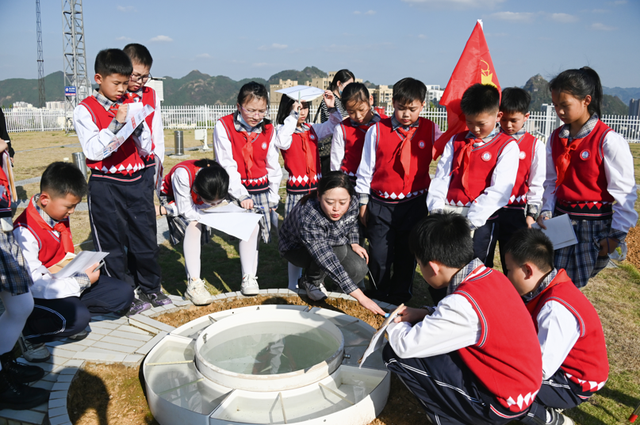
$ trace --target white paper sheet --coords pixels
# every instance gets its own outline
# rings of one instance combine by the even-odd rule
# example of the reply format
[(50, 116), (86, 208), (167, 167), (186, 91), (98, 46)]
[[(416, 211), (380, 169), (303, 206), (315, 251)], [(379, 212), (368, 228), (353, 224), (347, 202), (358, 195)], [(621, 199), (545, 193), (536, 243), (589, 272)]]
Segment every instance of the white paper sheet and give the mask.
[(404, 307), (404, 304), (400, 304), (392, 313), (390, 313), (376, 333), (375, 333), (370, 342), (362, 357), (358, 361), (360, 369), (370, 354), (381, 348), (385, 341), (384, 335), (388, 326), (396, 317), (400, 308)]
[(77, 273), (85, 272), (91, 265), (98, 263), (110, 253), (106, 252), (82, 251), (76, 255), (74, 259), (61, 270), (59, 272), (52, 274), (57, 278), (65, 278), (70, 277)]
[(551, 241), (555, 250), (577, 244), (578, 242), (575, 232), (571, 224), (571, 221), (568, 214), (564, 214), (544, 221), (546, 229), (542, 229), (537, 223), (532, 224), (532, 228), (536, 228), (542, 230)]
[[(132, 107), (132, 105), (143, 104), (139, 103), (130, 103), (128, 108), (128, 112), (125, 125), (122, 129), (120, 129), (113, 139), (105, 148), (105, 156), (108, 156), (119, 148), (131, 135), (139, 124), (143, 122), (146, 117), (154, 111), (154, 108), (149, 105), (145, 105), (144, 107)], [(138, 110), (135, 114), (129, 115), (129, 109)]]
[[(213, 228), (238, 238), (244, 241), (248, 241), (256, 225), (263, 215), (253, 213), (243, 209), (233, 204), (223, 206), (209, 209), (200, 212), (200, 217), (199, 222)], [(229, 211), (236, 211), (241, 210), (238, 212), (226, 212)]]

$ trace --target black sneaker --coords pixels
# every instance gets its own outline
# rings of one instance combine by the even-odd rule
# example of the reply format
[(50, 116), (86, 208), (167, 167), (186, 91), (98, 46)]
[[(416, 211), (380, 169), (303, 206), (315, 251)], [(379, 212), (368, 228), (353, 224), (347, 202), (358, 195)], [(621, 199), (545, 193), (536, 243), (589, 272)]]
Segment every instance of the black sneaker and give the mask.
[(16, 382), (4, 368), (0, 372), (0, 410), (7, 408), (15, 410), (24, 410), (36, 407), (46, 403), (49, 398), (49, 391), (45, 390), (41, 388), (33, 387), (20, 383)]
[(2, 366), (2, 370), (6, 372), (13, 381), (20, 384), (24, 384), (41, 380), (45, 373), (42, 368), (35, 366), (18, 363), (13, 356), (11, 351), (0, 356)]
[(148, 294), (141, 291), (139, 292), (138, 296), (141, 301), (150, 303), (153, 307), (157, 307), (165, 305), (172, 304), (172, 300), (165, 295), (160, 289), (156, 292), (152, 292)]
[(151, 308), (151, 304), (149, 302), (143, 301), (135, 297), (134, 298), (128, 311), (126, 312), (126, 316), (129, 317), (140, 313)]
[(80, 341), (84, 339), (88, 336), (89, 333), (86, 329), (68, 337), (68, 339), (70, 339), (74, 341)]

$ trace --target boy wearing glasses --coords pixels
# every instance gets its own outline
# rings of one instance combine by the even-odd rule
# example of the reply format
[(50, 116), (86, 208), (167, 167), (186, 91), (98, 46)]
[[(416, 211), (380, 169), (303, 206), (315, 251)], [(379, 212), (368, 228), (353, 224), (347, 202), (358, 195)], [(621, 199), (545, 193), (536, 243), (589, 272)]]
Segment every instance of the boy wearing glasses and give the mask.
[(83, 100), (74, 110), (74, 125), (87, 160), (87, 166), (92, 170), (88, 188), (88, 203), (94, 243), (97, 250), (111, 253), (105, 258), (106, 274), (138, 286), (137, 297), (133, 302), (128, 314), (135, 314), (154, 306), (170, 304), (171, 300), (162, 293), (157, 241), (155, 208), (149, 187), (153, 187), (153, 173), (148, 173), (145, 160), (153, 151), (152, 132), (147, 120), (153, 121), (153, 113), (139, 124), (126, 140), (121, 132), (126, 123), (129, 104), (123, 102), (133, 70), (131, 61), (125, 52), (119, 49), (105, 49), (98, 53), (95, 63), (95, 80), (99, 87), (93, 95)]

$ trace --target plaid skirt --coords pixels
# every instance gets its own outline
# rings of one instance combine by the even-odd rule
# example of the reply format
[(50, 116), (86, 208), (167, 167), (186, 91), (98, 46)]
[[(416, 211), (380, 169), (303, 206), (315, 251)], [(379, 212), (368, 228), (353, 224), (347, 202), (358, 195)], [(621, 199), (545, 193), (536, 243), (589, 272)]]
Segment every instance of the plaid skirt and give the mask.
[(293, 209), (295, 207), (302, 197), (306, 196), (306, 193), (291, 193), (287, 192), (285, 204), (285, 219)]
[[(272, 226), (277, 230), (277, 214), (271, 215), (271, 208), (277, 208), (277, 203), (270, 204), (268, 198), (268, 191), (250, 194), (254, 205), (253, 212), (262, 215), (260, 222), (260, 236), (264, 243), (269, 243)], [(235, 203), (240, 207), (240, 202), (236, 200)], [(275, 223), (272, 223), (272, 219), (276, 219)]]
[(599, 240), (603, 239), (609, 232), (611, 228), (611, 219), (605, 219), (603, 220), (571, 220), (578, 242), (577, 244), (556, 250), (554, 258), (555, 267), (558, 269), (564, 268), (575, 285), (579, 288), (583, 287), (587, 284), (589, 279), (605, 268), (609, 261), (609, 256), (600, 257), (598, 254), (600, 250)]
[(5, 291), (9, 292), (13, 295), (20, 295), (29, 292), (29, 287), (33, 285), (31, 277), (25, 265), (25, 261), (20, 247), (15, 240), (12, 232), (4, 232), (0, 231), (0, 246), (1, 250), (0, 257), (0, 291)]

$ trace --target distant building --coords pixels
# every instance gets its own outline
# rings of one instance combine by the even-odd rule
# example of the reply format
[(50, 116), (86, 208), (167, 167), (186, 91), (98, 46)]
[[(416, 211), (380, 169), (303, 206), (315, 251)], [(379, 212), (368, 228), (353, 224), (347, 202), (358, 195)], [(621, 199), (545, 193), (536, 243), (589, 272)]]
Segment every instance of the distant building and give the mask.
[(13, 103), (13, 109), (32, 109), (34, 108), (32, 104), (26, 102), (20, 101), (18, 102)]
[(293, 87), (298, 85), (298, 81), (290, 80), (291, 79), (284, 80), (280, 79), (278, 84), (270, 84), (270, 101), (272, 104), (279, 105), (282, 95), (281, 93), (277, 93), (276, 90), (280, 90), (286, 88)]
[(64, 101), (48, 101), (47, 103), (46, 101), (45, 109), (50, 110), (64, 110)]
[(391, 106), (392, 104), (393, 89), (386, 85), (379, 85), (378, 88), (369, 90), (373, 98), (375, 106), (386, 108)]
[(629, 116), (640, 116), (640, 99), (630, 99), (629, 104)]
[(440, 85), (427, 85), (427, 96), (426, 100), (428, 104), (428, 102), (433, 102), (435, 106), (436, 102), (439, 102), (443, 95), (444, 91), (445, 90), (441, 90)]

